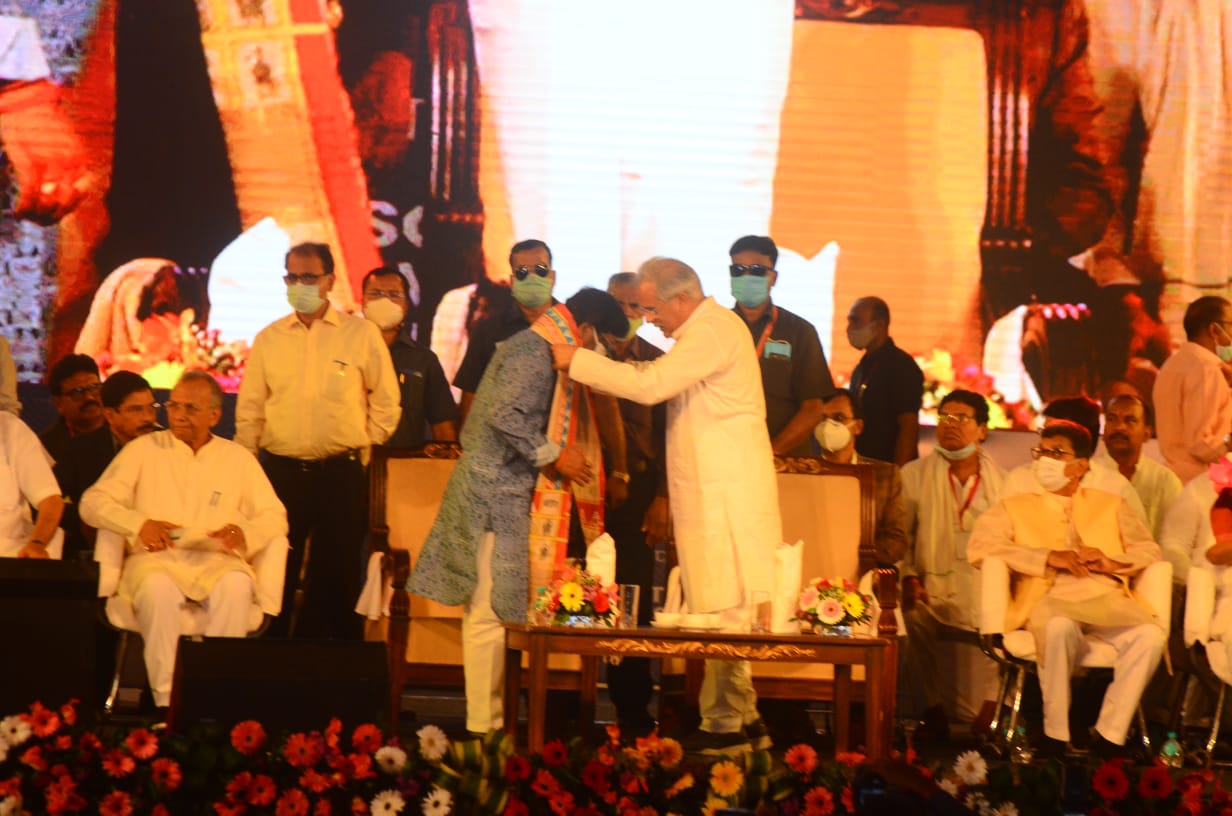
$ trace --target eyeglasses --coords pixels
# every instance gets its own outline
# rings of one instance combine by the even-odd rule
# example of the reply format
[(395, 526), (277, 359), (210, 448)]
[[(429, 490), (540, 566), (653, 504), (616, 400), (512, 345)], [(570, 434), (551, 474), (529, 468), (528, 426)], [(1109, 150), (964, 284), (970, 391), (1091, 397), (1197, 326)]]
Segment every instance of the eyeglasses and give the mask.
[(768, 272), (776, 271), (773, 267), (769, 267), (761, 264), (743, 265), (745, 264), (732, 264), (729, 268), (731, 277), (740, 277), (747, 274), (758, 277), (762, 277), (766, 276)]
[(1058, 448), (1051, 448), (1035, 447), (1031, 449), (1032, 458), (1037, 460), (1041, 458), (1046, 458), (1059, 460), (1072, 459), (1078, 458), (1074, 452), (1068, 451)]
[(88, 394), (97, 393), (101, 388), (101, 383), (94, 383), (88, 386), (84, 386), (62, 391), (60, 396), (70, 397), (77, 400), (84, 398)]
[(284, 283), (292, 285), (299, 283), (312, 285), (317, 283), (320, 279), (327, 276), (308, 273), (296, 275), (288, 273), (283, 276)]
[(166, 409), (169, 414), (173, 412), (183, 411), (187, 416), (192, 417), (196, 416), (206, 410), (204, 407), (191, 403), (183, 403), (174, 401), (170, 401), (165, 404)]
[(516, 280), (520, 281), (525, 279), (533, 271), (538, 277), (545, 278), (551, 273), (550, 267), (542, 264), (538, 264), (532, 267), (522, 266), (513, 269), (512, 273)]
[(405, 296), (401, 290), (384, 290), (370, 289), (364, 295), (366, 300), (387, 299), (395, 301), (401, 301), (405, 300)]
[(944, 423), (965, 424), (971, 422), (975, 422), (975, 417), (970, 415), (943, 413), (938, 413), (937, 418), (939, 423)]

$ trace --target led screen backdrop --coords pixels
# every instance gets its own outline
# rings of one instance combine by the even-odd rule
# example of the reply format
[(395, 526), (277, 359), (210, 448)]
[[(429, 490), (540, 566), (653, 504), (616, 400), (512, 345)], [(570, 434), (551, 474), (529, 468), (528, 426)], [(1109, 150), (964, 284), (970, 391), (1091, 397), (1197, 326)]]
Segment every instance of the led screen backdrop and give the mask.
[[(412, 283), (411, 331), (452, 370), (464, 349), (467, 322), (487, 307), (489, 283), (507, 284), (507, 247), (518, 238), (539, 237), (553, 246), (560, 295), (665, 253), (697, 267), (708, 293), (729, 304), (726, 248), (741, 234), (770, 234), (781, 247), (776, 302), (816, 322), (835, 373), (844, 378), (859, 358), (845, 341), (845, 314), (854, 298), (873, 293), (888, 300), (896, 342), (921, 358), (937, 388), (965, 382), (1014, 403), (1103, 388), (1125, 378), (1148, 391), (1154, 371), (1175, 344), (1183, 305), (1198, 294), (1227, 291), (1232, 217), (1228, 64), (1232, 25), (1220, 3), (1191, 7), (1177, 0), (931, 0), (683, 0), (605, 4), (547, 0), (67, 0), (0, 4), (5, 33), (35, 23), (37, 50), (71, 123), (93, 191), (72, 213), (46, 228), (11, 217), (13, 171), (0, 222), (0, 332), (11, 341), (21, 380), (40, 381), (48, 364), (74, 348), (165, 380), (186, 364), (209, 366), (232, 386), (241, 374), (244, 346), (258, 328), (287, 310), (280, 279), (282, 254), (294, 241), (327, 240), (340, 261), (336, 304), (354, 309), (359, 278), (377, 263), (395, 263)], [(6, 125), (0, 104), (0, 134), (16, 148), (38, 136)]]

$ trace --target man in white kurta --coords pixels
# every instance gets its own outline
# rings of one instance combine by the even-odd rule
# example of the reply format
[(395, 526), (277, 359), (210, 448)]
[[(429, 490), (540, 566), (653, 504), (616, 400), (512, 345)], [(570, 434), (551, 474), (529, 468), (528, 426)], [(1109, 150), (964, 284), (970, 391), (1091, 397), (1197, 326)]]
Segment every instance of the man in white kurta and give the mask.
[[(61, 542), (55, 539), (64, 504), (59, 486), (54, 476), (49, 457), (33, 431), (13, 414), (0, 410), (0, 557), (59, 558)], [(37, 508), (35, 516), (31, 518), (29, 507)]]
[(1091, 636), (1110, 644), (1117, 652), (1113, 680), (1107, 690), (1095, 727), (1098, 737), (1091, 749), (1098, 754), (1116, 752), (1106, 745), (1124, 746), (1130, 722), (1146, 685), (1159, 662), (1166, 637), (1150, 608), (1129, 593), (1127, 580), (1161, 558), (1160, 550), (1137, 514), (1119, 496), (1079, 485), (1094, 447), (1084, 427), (1062, 420), (1046, 426), (1034, 451), (1034, 472), (1045, 492), (1004, 498), (977, 520), (967, 547), (968, 560), (978, 568), (989, 555), (1004, 559), (1016, 578), (1007, 612), (1006, 631), (1025, 627), (1034, 635), (1044, 707), (1044, 728), (1050, 753), (1060, 753), (1061, 744), (1069, 740), (1070, 679)]
[(1180, 495), (1183, 486), (1177, 475), (1161, 463), (1143, 455), (1143, 446), (1152, 434), (1152, 424), (1148, 418), (1144, 402), (1134, 395), (1122, 394), (1108, 400), (1104, 412), (1104, 445), (1092, 458), (1093, 463), (1117, 470), (1128, 480), (1141, 500), (1146, 513), (1147, 526), (1158, 542), (1166, 513)]
[(976, 632), (980, 600), (979, 572), (967, 561), (967, 545), (976, 519), (998, 500), (1005, 473), (981, 447), (988, 431), (989, 408), (983, 395), (959, 389), (947, 395), (938, 408), (937, 444), (927, 457), (907, 463), (901, 470), (910, 547), (899, 568), (903, 578), (903, 609), (908, 638), (902, 653), (904, 670), (909, 679), (900, 686), (927, 726), (932, 726), (944, 734), (943, 719), (952, 716), (967, 723), (975, 719), (984, 701), (995, 697), (998, 667), (972, 643), (944, 643), (937, 638), (940, 625)]
[(170, 429), (138, 437), (123, 448), (97, 482), (82, 495), (81, 517), (89, 525), (125, 536), (128, 552), (121, 572), (118, 593), (131, 600), (144, 640), (147, 671), (156, 707), (169, 705), (176, 647), (180, 635), (181, 607), (186, 600), (201, 603), (207, 610), (206, 636), (244, 637), (254, 594), (252, 558), (271, 540), (287, 534), (286, 512), (256, 459), (244, 447), (209, 432), (222, 416), (222, 391), (207, 373), (188, 372), (175, 387), (166, 406)]
[[(649, 405), (667, 401), (667, 470), (676, 541), (686, 599), (691, 613), (719, 613), (724, 629), (747, 632), (750, 592), (772, 591), (774, 552), (782, 537), (772, 450), (766, 426), (760, 368), (747, 328), (736, 314), (703, 295), (698, 276), (688, 265), (673, 259), (653, 258), (639, 269), (639, 304), (651, 322), (676, 341), (670, 352), (649, 363), (623, 364), (573, 346), (553, 346), (556, 368), (567, 371), (574, 380), (621, 398)], [(703, 724), (691, 750), (710, 753), (748, 750), (750, 737), (765, 746), (748, 662), (708, 661), (699, 701)]]

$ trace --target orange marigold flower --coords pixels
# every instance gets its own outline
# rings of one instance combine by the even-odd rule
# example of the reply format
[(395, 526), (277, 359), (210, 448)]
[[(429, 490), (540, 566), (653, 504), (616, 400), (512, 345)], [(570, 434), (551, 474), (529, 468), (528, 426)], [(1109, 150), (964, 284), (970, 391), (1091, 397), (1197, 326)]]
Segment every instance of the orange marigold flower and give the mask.
[(818, 758), (816, 751), (812, 746), (803, 743), (794, 745), (784, 754), (784, 762), (792, 771), (802, 776), (810, 774), (816, 767)]
[(102, 766), (107, 773), (114, 778), (120, 778), (126, 776), (134, 770), (136, 765), (132, 757), (118, 748), (106, 751), (102, 759)]
[(145, 760), (152, 758), (158, 752), (158, 741), (155, 735), (145, 728), (139, 728), (132, 731), (125, 740), (125, 744), (135, 758)]
[(247, 799), (250, 804), (257, 805), (267, 805), (273, 802), (277, 794), (277, 787), (270, 776), (262, 774), (255, 775), (247, 791)]
[(100, 816), (131, 816), (133, 811), (131, 800), (128, 794), (122, 791), (114, 791), (104, 796), (99, 804), (98, 809)]
[(299, 789), (293, 788), (285, 791), (278, 800), (275, 811), (276, 816), (307, 816), (310, 803), (308, 797)]
[(295, 733), (288, 738), (284, 751), (284, 755), (288, 763), (295, 767), (309, 767), (316, 764), (321, 758), (324, 752), (320, 738), (314, 738), (303, 733)]
[(250, 756), (260, 750), (266, 740), (266, 733), (262, 725), (254, 720), (246, 720), (235, 725), (230, 733), (231, 743), (235, 750), (244, 755)]
[(660, 740), (659, 757), (659, 761), (661, 766), (666, 769), (671, 769), (676, 767), (682, 761), (684, 754), (682, 746), (678, 741), (672, 738), (664, 738)]
[(173, 759), (166, 757), (160, 757), (151, 763), (152, 778), (157, 787), (164, 792), (170, 792), (176, 790), (182, 782), (182, 774), (178, 763)]
[(562, 741), (558, 739), (545, 744), (542, 751), (542, 757), (545, 764), (553, 767), (562, 765), (567, 759), (567, 751)]
[(834, 813), (834, 801), (832, 793), (826, 788), (821, 786), (816, 786), (808, 791), (805, 795), (805, 807), (802, 816), (829, 816)]
[(735, 795), (740, 789), (744, 781), (743, 773), (736, 764), (728, 760), (723, 760), (712, 766), (710, 776), (710, 786), (715, 793), (723, 798)]
[(374, 724), (364, 724), (356, 728), (352, 736), (352, 744), (355, 749), (367, 753), (372, 753), (382, 746), (383, 737), (380, 731)]

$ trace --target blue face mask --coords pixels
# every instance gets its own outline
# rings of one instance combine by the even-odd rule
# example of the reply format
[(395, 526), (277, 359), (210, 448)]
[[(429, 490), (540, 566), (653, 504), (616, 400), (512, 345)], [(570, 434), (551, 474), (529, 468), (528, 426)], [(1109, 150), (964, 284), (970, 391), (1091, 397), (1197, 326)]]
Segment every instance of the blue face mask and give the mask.
[(769, 297), (769, 278), (765, 276), (745, 275), (731, 278), (731, 291), (733, 296), (740, 305), (746, 308), (755, 308), (765, 303)]
[(553, 282), (550, 278), (531, 273), (521, 280), (515, 280), (512, 286), (512, 296), (520, 304), (528, 308), (538, 308), (550, 303), (552, 295)]

